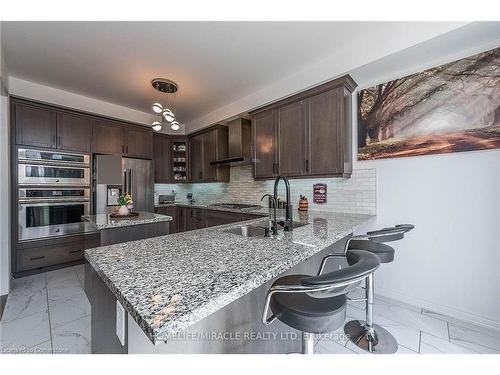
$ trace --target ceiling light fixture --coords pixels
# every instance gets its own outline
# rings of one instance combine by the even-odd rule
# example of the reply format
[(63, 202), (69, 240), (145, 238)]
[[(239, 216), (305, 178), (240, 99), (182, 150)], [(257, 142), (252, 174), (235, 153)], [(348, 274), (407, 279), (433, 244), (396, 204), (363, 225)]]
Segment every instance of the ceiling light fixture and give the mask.
[(162, 112), (163, 110), (163, 106), (159, 103), (154, 103), (152, 107), (153, 111), (158, 114)]
[(163, 116), (167, 122), (171, 122), (174, 121), (175, 117), (173, 113), (170, 109), (169, 110), (168, 108), (163, 111)]
[(178, 130), (180, 129), (180, 125), (179, 125), (178, 121), (175, 120), (171, 122), (170, 126), (172, 130)]
[(152, 123), (152, 126), (153, 130), (158, 131), (160, 131), (162, 128), (162, 124), (158, 121), (156, 121)]
[(180, 128), (179, 122), (175, 120), (174, 108), (174, 104), (175, 94), (178, 89), (178, 85), (174, 82), (170, 80), (161, 78), (157, 78), (151, 81), (153, 88), (162, 93), (168, 94), (166, 98), (166, 102), (162, 105), (159, 101), (154, 103), (152, 106), (153, 111), (157, 116), (156, 120), (153, 122), (152, 126), (153, 130), (158, 131), (162, 130), (162, 125), (160, 121), (158, 121), (158, 116), (162, 116), (161, 121), (165, 120), (165, 121), (169, 123), (172, 130), (179, 130)]

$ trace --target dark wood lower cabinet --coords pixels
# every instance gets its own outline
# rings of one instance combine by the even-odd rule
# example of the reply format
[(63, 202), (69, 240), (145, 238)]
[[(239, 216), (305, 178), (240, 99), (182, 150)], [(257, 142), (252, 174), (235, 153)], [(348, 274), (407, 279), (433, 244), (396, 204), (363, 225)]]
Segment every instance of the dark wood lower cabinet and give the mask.
[(267, 216), (266, 215), (242, 213), (213, 210), (202, 208), (177, 206), (179, 207), (156, 207), (154, 212), (170, 216), (174, 218), (170, 233), (176, 233), (205, 228), (214, 226), (227, 224), (259, 218)]
[(190, 230), (192, 230), (191, 215), (191, 208), (183, 207), (178, 207), (178, 211), (177, 212), (179, 220), (178, 221), (178, 232), (184, 232)]
[(85, 249), (95, 247), (100, 245), (100, 236), (98, 232), (93, 234), (68, 236), (43, 240), (39, 240), (19, 243), (17, 247), (17, 260), (16, 269), (13, 275), (19, 274), (22, 276), (22, 272), (37, 270), (41, 271), (45, 268), (83, 260)]
[(220, 225), (227, 224), (240, 221), (240, 214), (238, 213), (219, 211), (211, 210), (207, 210), (205, 215), (206, 217), (206, 226), (208, 227)]
[(155, 208), (155, 212), (159, 214), (170, 216), (174, 219), (168, 223), (170, 223), (170, 229), (169, 233), (177, 233), (179, 230), (179, 222), (178, 207), (174, 206), (170, 206), (172, 207), (157, 207)]
[(192, 229), (201, 229), (206, 227), (206, 216), (205, 214), (206, 210), (198, 208), (193, 208), (191, 211), (192, 225)]

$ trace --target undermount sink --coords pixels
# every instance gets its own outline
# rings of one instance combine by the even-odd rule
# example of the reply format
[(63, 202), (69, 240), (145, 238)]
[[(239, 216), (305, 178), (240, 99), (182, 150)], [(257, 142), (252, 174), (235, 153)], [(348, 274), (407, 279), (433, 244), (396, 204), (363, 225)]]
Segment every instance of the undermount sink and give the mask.
[(246, 237), (264, 237), (265, 232), (265, 228), (264, 227), (256, 226), (241, 226), (237, 227), (226, 230), (226, 232), (235, 234), (240, 235)]
[[(253, 225), (245, 225), (237, 227), (228, 229), (224, 232), (240, 235), (246, 237), (265, 237), (265, 227), (261, 226)], [(298, 228), (310, 223), (293, 222), (293, 228)], [(279, 231), (283, 230), (281, 226), (279, 226)], [(271, 230), (268, 231), (271, 233)]]

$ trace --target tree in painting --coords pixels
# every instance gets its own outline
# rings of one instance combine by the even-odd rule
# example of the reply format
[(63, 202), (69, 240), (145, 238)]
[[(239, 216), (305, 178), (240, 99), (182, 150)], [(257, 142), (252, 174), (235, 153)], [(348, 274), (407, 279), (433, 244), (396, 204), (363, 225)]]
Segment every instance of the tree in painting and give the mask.
[(500, 148), (500, 47), (441, 66), (362, 90), (358, 94), (358, 159), (362, 160), (488, 149)]

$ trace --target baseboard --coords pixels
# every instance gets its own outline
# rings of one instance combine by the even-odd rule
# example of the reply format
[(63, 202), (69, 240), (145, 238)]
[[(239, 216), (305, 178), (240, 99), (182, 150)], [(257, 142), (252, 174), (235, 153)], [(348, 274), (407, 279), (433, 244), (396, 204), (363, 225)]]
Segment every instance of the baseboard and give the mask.
[(500, 332), (500, 321), (496, 321), (477, 315), (447, 306), (428, 301), (429, 300), (422, 299), (392, 290), (378, 286), (376, 288), (376, 294), (385, 297), (393, 299), (437, 313), (468, 323), (474, 324), (486, 328), (495, 330)]
[(1, 295), (0, 298), (0, 321), (1, 319), (3, 314), (4, 308), (5, 307), (8, 295), (7, 294), (5, 295)]

